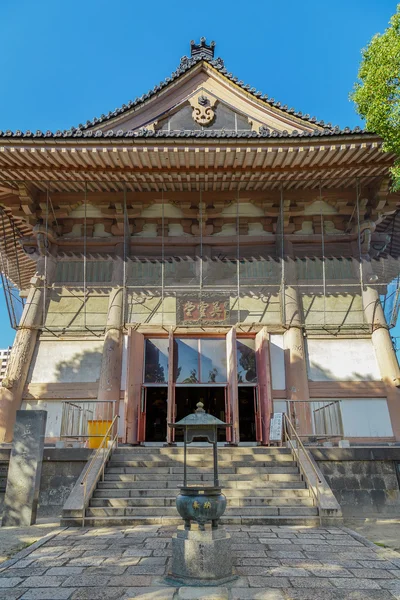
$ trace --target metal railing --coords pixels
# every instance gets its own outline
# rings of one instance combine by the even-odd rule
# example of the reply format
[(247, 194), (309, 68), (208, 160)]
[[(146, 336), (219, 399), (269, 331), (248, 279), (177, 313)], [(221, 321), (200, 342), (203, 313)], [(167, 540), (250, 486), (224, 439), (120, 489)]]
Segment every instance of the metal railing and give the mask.
[(60, 432), (60, 439), (78, 440), (99, 437), (103, 437), (103, 434), (99, 435), (89, 433), (88, 428), (88, 422), (96, 418), (96, 407), (101, 403), (105, 409), (102, 408), (101, 414), (109, 413), (109, 418), (104, 420), (109, 420), (113, 419), (117, 412), (118, 402), (112, 401), (86, 400), (88, 401), (64, 401), (62, 404), (62, 412)]
[[(281, 400), (275, 401), (276, 405), (275, 412), (285, 412), (296, 427), (299, 437), (311, 441), (313, 437), (318, 439), (343, 438), (343, 425), (340, 400), (319, 400)], [(311, 418), (311, 431), (304, 430), (304, 423), (308, 423)], [(296, 425), (302, 422), (301, 426)], [(282, 404), (285, 406), (284, 410)]]
[[(319, 507), (320, 507), (320, 495), (321, 497), (320, 487), (322, 483), (317, 469), (311, 459), (308, 453), (288, 416), (284, 412), (284, 428), (285, 440), (290, 443), (290, 447), (295, 456), (304, 477), (316, 501), (318, 508), (320, 522), (321, 518)], [(311, 482), (305, 466), (305, 461), (306, 460), (314, 473), (315, 477), (315, 482)], [(300, 451), (301, 449), (305, 459), (304, 461), (300, 456)]]
[(115, 415), (108, 429), (104, 435), (95, 453), (92, 457), (80, 484), (83, 486), (83, 498), (82, 521), (82, 527), (84, 527), (86, 514), (86, 510), (89, 500), (87, 490), (88, 476), (93, 470), (97, 462), (99, 462), (98, 471), (99, 475), (95, 483), (100, 479), (104, 481), (105, 466), (113, 449), (118, 447), (118, 423), (119, 415)]

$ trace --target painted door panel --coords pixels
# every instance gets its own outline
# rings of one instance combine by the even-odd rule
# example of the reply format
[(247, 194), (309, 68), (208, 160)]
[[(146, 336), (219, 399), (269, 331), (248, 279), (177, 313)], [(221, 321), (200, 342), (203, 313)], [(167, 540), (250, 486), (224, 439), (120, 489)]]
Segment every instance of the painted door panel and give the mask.
[(126, 442), (132, 444), (138, 443), (138, 424), (141, 399), (143, 376), (144, 352), (144, 336), (133, 329), (129, 329), (128, 338), (127, 365), (127, 383), (125, 393), (125, 412), (126, 434)]
[(260, 441), (265, 445), (269, 444), (269, 434), (271, 414), (273, 410), (272, 401), (271, 368), (270, 364), (269, 343), (269, 336), (265, 327), (257, 333), (255, 338), (257, 373), (259, 396), (259, 407), (261, 426), (261, 434)]

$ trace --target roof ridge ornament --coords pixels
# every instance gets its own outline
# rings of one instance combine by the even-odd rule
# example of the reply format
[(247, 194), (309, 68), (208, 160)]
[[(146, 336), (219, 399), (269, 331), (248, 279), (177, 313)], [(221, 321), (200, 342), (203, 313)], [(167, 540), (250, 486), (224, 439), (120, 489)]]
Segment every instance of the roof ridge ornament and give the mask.
[(197, 44), (192, 39), (190, 43), (191, 49), (191, 58), (199, 55), (203, 55), (203, 57), (212, 60), (214, 57), (215, 41), (211, 41), (209, 45), (206, 44), (206, 40), (205, 36), (200, 38), (200, 42), (201, 43)]

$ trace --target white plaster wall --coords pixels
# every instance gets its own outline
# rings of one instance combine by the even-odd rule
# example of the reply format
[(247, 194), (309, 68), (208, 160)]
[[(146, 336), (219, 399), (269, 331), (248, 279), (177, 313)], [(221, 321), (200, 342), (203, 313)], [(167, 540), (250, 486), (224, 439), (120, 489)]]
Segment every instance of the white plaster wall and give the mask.
[(274, 413), (286, 413), (287, 411), (287, 401), (285, 400), (274, 400), (273, 405), (273, 409)]
[(379, 381), (381, 378), (372, 341), (368, 339), (307, 339), (308, 363), (308, 373), (310, 381)]
[(370, 398), (368, 399), (344, 399), (340, 402), (344, 434), (345, 437), (389, 437), (393, 436), (393, 432), (386, 398)]
[(45, 401), (39, 400), (37, 401), (24, 401), (21, 406), (22, 410), (43, 410), (47, 411), (46, 431), (45, 434), (46, 437), (59, 437), (60, 433), (62, 413), (62, 401)]
[(272, 389), (277, 390), (282, 390), (286, 389), (285, 367), (284, 352), (284, 339), (283, 335), (270, 335), (270, 357), (271, 361), (272, 383)]
[(36, 346), (35, 351), (30, 368), (27, 381), (33, 383), (52, 383), (95, 382), (99, 380), (102, 354), (103, 341), (93, 341), (89, 340), (73, 341), (58, 340), (50, 341), (39, 340)]

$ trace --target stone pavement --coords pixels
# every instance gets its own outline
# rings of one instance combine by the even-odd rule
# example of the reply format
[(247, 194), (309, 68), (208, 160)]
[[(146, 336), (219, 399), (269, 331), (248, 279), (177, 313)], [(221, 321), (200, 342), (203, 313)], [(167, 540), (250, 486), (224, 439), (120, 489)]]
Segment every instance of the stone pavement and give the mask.
[(69, 528), (54, 532), (0, 566), (0, 600), (106, 600), (110, 599), (169, 600), (332, 600), (340, 599), (361, 600), (387, 600), (400, 599), (400, 553), (377, 546), (346, 528), (326, 528), (251, 526), (227, 526), (232, 535), (232, 546), (238, 579), (227, 587), (213, 588), (167, 587), (162, 578), (168, 571), (171, 536), (176, 528), (157, 526), (140, 526), (128, 528), (79, 529)]
[(27, 527), (0, 527), (0, 564), (7, 560), (12, 555), (35, 542), (55, 529), (59, 528), (59, 522), (55, 521), (54, 517), (38, 519), (37, 524)]

